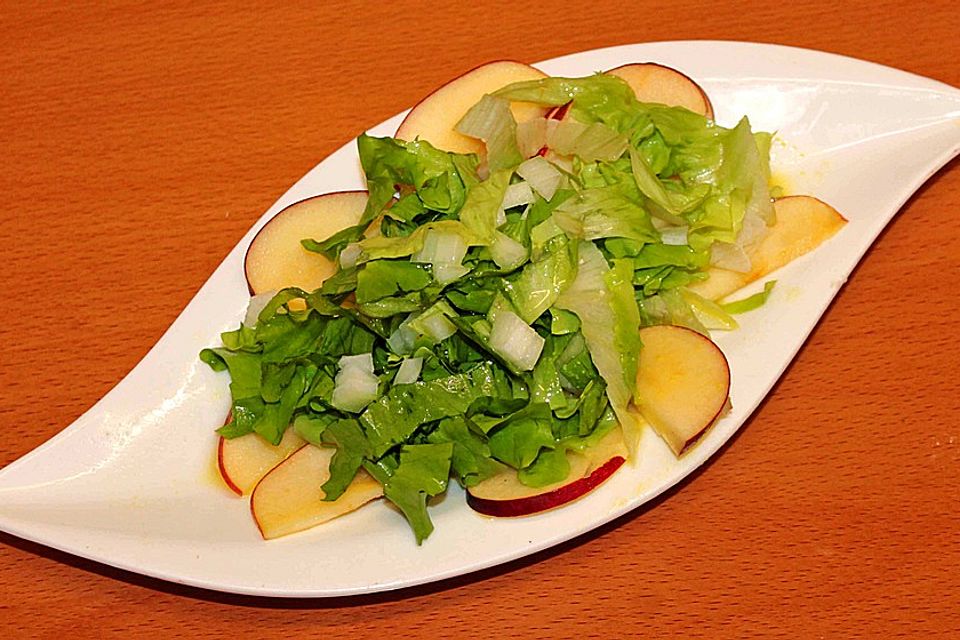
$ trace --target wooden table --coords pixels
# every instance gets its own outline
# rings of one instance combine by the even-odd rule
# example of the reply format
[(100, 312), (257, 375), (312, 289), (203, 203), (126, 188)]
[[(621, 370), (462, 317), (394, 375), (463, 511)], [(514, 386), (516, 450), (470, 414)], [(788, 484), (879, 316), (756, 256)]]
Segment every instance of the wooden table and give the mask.
[[(486, 60), (504, 57), (533, 61), (600, 46), (665, 39), (738, 39), (799, 45), (860, 57), (960, 85), (960, 13), (950, 0), (934, 0), (917, 7), (903, 1), (702, 3), (552, 2), (524, 7), (512, 2), (447, 3), (437, 12), (408, 0), (376, 3), (344, 0), (291, 9), (272, 5), (244, 12), (225, 5), (4, 6), (0, 23), (0, 179), (7, 202), (0, 233), (4, 264), (0, 309), (1, 467), (33, 449), (65, 427), (116, 383), (142, 357), (253, 221), (304, 172), (366, 126), (391, 116), (455, 74)], [(774, 392), (719, 458), (656, 504), (581, 539), (508, 566), (424, 588), (332, 601), (283, 601), (222, 595), (150, 580), (0, 535), (0, 637), (369, 637), (779, 637), (960, 638), (960, 359), (957, 335), (960, 289), (960, 167), (955, 159), (912, 198), (867, 255)]]

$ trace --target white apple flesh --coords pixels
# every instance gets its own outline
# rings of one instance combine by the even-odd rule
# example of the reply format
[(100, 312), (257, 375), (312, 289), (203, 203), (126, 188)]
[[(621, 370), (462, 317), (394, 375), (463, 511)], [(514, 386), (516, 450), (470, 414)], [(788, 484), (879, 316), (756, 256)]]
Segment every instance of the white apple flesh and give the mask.
[(322, 255), (308, 251), (300, 244), (303, 239), (323, 240), (347, 227), (357, 224), (366, 205), (368, 195), (366, 191), (333, 192), (294, 203), (276, 214), (256, 235), (246, 254), (244, 267), (248, 286), (252, 295), (295, 286), (311, 292), (336, 271), (336, 265)]
[(751, 268), (747, 273), (713, 267), (708, 270), (708, 279), (689, 285), (690, 290), (708, 299), (720, 299), (750, 283), (767, 275), (797, 258), (813, 250), (840, 230), (848, 222), (836, 209), (814, 197), (808, 196), (789, 196), (774, 200), (775, 224), (767, 229), (766, 234), (752, 246), (746, 247), (745, 251), (751, 262)]
[(620, 426), (605, 435), (595, 446), (581, 452), (567, 451), (567, 457), (571, 467), (568, 477), (562, 481), (544, 487), (534, 488), (521, 483), (515, 470), (509, 469), (467, 489), (467, 503), (474, 510), (487, 515), (501, 517), (515, 517), (533, 514), (558, 507), (583, 496), (598, 486), (624, 464), (627, 454)]
[(264, 539), (272, 539), (298, 532), (318, 525), (350, 512), (383, 495), (382, 486), (368, 474), (361, 469), (342, 495), (334, 501), (326, 501), (321, 487), (330, 476), (329, 465), (335, 452), (334, 448), (306, 445), (300, 449), (264, 476), (256, 486), (251, 497), (251, 513)]
[(654, 63), (634, 63), (618, 67), (605, 72), (622, 79), (632, 88), (638, 100), (642, 102), (682, 107), (711, 119), (713, 118), (713, 110), (709, 99), (701, 87), (686, 75), (674, 69)]
[(263, 476), (293, 453), (307, 444), (292, 428), (288, 428), (277, 446), (272, 445), (254, 432), (235, 438), (228, 439), (221, 437), (218, 446), (218, 467), (222, 478), (227, 486), (235, 493), (242, 496), (248, 494), (256, 485)]
[[(514, 61), (501, 60), (485, 64), (465, 73), (440, 87), (414, 106), (397, 130), (395, 137), (407, 141), (418, 139), (425, 140), (439, 149), (459, 153), (485, 154), (485, 147), (482, 141), (463, 135), (454, 130), (457, 124), (469, 110), (486, 94), (490, 94), (514, 82), (542, 79), (546, 74), (528, 65)], [(531, 103), (513, 102), (511, 107), (515, 120), (521, 122), (543, 116), (547, 109)]]
[(724, 411), (728, 405), (730, 382), (730, 369), (725, 355), (709, 338), (685, 327), (668, 325), (647, 326), (640, 330), (641, 347), (639, 358), (634, 404), (644, 419), (648, 421), (678, 456), (696, 440)]

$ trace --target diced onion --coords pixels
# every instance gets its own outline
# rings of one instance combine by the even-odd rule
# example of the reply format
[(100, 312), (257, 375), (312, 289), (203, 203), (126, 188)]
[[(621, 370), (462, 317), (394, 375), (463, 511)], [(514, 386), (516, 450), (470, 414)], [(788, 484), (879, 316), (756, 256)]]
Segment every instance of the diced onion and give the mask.
[(743, 247), (748, 247), (755, 244), (768, 233), (769, 228), (765, 222), (756, 214), (748, 211), (743, 218), (741, 229), (737, 239), (737, 244)]
[(344, 411), (358, 413), (371, 402), (377, 398), (379, 381), (374, 372), (372, 353), (350, 356), (342, 356), (339, 361), (339, 369), (335, 379), (335, 386), (330, 400), (333, 406)]
[(516, 268), (526, 260), (527, 256), (527, 249), (520, 243), (499, 231), (495, 233), (495, 239), (493, 244), (489, 248), (492, 257), (495, 263), (502, 269), (510, 270)]
[(431, 309), (410, 322), (410, 327), (419, 334), (431, 339), (434, 343), (438, 343), (456, 333), (456, 326), (442, 313)]
[(567, 118), (558, 122), (556, 126), (548, 128), (547, 135), (547, 146), (552, 150), (561, 155), (573, 155), (575, 148), (577, 139), (586, 131), (587, 126), (571, 118)]
[(491, 349), (521, 371), (532, 370), (536, 364), (544, 346), (545, 340), (533, 329), (512, 311), (502, 310), (494, 318), (489, 341)]
[(394, 378), (394, 384), (408, 384), (416, 382), (422, 369), (423, 362), (423, 358), (418, 357), (416, 358), (406, 358), (402, 361)]
[(416, 331), (410, 327), (408, 323), (404, 322), (388, 337), (387, 344), (392, 351), (397, 354), (407, 354), (412, 352), (417, 335)]
[(574, 154), (583, 160), (589, 162), (600, 160), (607, 161), (613, 161), (622, 156), (627, 149), (629, 144), (627, 137), (600, 123), (592, 123), (587, 129), (577, 140)]
[(349, 269), (355, 266), (362, 250), (359, 243), (350, 243), (344, 247), (340, 254), (339, 259), (340, 265), (342, 269)]
[(710, 264), (717, 267), (743, 273), (749, 272), (751, 268), (751, 260), (741, 246), (735, 244), (720, 242), (714, 242), (711, 246), (711, 253)]
[(487, 94), (463, 116), (454, 129), (461, 134), (483, 140), (487, 149), (487, 163), (491, 171), (500, 170), (512, 165), (517, 154), (516, 122), (512, 114), (508, 100)]
[(430, 230), (425, 235), (422, 248), (410, 258), (412, 262), (423, 263), (428, 263), (432, 264), (434, 279), (441, 284), (448, 284), (468, 273), (469, 269), (463, 267), (461, 263), (467, 252), (467, 245), (464, 239), (458, 234)]
[(688, 226), (667, 226), (660, 229), (661, 242), (666, 245), (688, 245)]
[(588, 162), (599, 160), (616, 160), (628, 149), (628, 142), (627, 137), (601, 123), (584, 124), (570, 118), (564, 118), (552, 132), (548, 129), (548, 148), (562, 155), (575, 155)]
[(503, 99), (488, 95), (484, 95), (482, 99), (469, 110), (455, 126), (456, 131), (467, 136), (479, 139), (488, 139), (497, 131), (503, 118), (503, 107), (505, 102), (508, 111), (510, 104)]
[(542, 157), (536, 156), (520, 164), (516, 171), (530, 186), (536, 193), (546, 200), (552, 199), (562, 180), (563, 176), (553, 165)]
[(416, 316), (412, 316), (404, 322), (419, 336), (423, 336), (435, 343), (441, 342), (455, 333), (457, 328), (448, 318), (457, 315), (445, 301), (439, 301), (423, 312)]
[(546, 145), (548, 124), (546, 118), (534, 118), (517, 124), (517, 140), (518, 148), (523, 157), (528, 158), (538, 153), (540, 149)]
[(458, 264), (451, 264), (447, 265), (441, 264), (433, 264), (433, 271), (434, 278), (440, 285), (445, 285), (455, 281), (469, 273), (470, 269)]
[(548, 149), (547, 154), (543, 157), (556, 167), (560, 171), (568, 173), (573, 173), (573, 157), (561, 155), (553, 151)]
[(535, 197), (529, 184), (525, 181), (521, 181), (507, 187), (501, 207), (504, 210), (509, 209), (516, 206), (529, 204), (535, 202)]
[(412, 262), (423, 263), (454, 263), (459, 264), (467, 252), (467, 245), (461, 236), (455, 233), (451, 233), (434, 230), (429, 230), (425, 235), (422, 248), (410, 258)]

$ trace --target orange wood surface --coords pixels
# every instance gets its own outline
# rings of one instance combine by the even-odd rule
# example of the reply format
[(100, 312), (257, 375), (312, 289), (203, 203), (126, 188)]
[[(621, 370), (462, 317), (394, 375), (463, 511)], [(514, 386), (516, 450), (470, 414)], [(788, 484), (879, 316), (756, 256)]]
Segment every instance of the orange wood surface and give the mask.
[[(859, 57), (960, 85), (960, 13), (952, 0), (914, 4), (901, 0), (720, 3), (691, 2), (479, 2), (465, 3), (340, 1), (238, 7), (227, 3), (3, 3), (0, 9), (0, 191), (8, 200), (0, 214), (3, 263), (0, 294), (0, 466), (10, 463), (62, 430), (122, 378), (141, 358), (262, 211), (313, 165), (357, 133), (407, 107), (447, 79), (483, 61), (507, 57), (529, 62), (596, 47), (654, 40), (737, 39), (798, 45)], [(708, 466), (656, 503), (574, 542), (509, 565), (436, 585), (368, 597), (286, 601), (229, 596), (143, 578), (0, 535), (0, 637), (383, 638), (739, 637), (824, 638), (960, 638), (960, 167), (955, 159), (913, 197), (866, 256), (786, 374), (737, 437)]]

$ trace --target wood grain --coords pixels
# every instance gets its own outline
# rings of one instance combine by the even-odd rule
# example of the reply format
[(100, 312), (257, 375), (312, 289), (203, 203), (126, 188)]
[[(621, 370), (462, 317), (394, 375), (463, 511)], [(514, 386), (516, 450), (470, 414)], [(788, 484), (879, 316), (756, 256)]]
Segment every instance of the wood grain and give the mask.
[[(0, 12), (0, 185), (8, 200), (0, 228), (5, 268), (0, 283), (1, 467), (55, 435), (104, 394), (142, 357), (253, 221), (296, 179), (362, 128), (385, 119), (457, 73), (495, 57), (533, 61), (595, 47), (643, 41), (703, 38), (775, 42), (849, 54), (960, 85), (956, 39), (960, 22), (954, 1), (935, 0), (918, 7), (900, 0), (726, 3), (583, 2), (438, 4), (432, 11), (410, 0), (375, 3), (354, 0), (331, 3), (266, 4), (243, 10), (226, 3), (5, 4)], [(960, 168), (955, 160), (914, 196), (869, 252), (783, 379), (722, 456), (657, 503), (560, 549), (477, 575), (393, 594), (329, 601), (280, 601), (234, 597), (160, 583), (0, 536), (0, 636), (5, 637), (354, 637), (413, 637), (960, 638), (960, 365), (956, 318), (960, 309)]]

